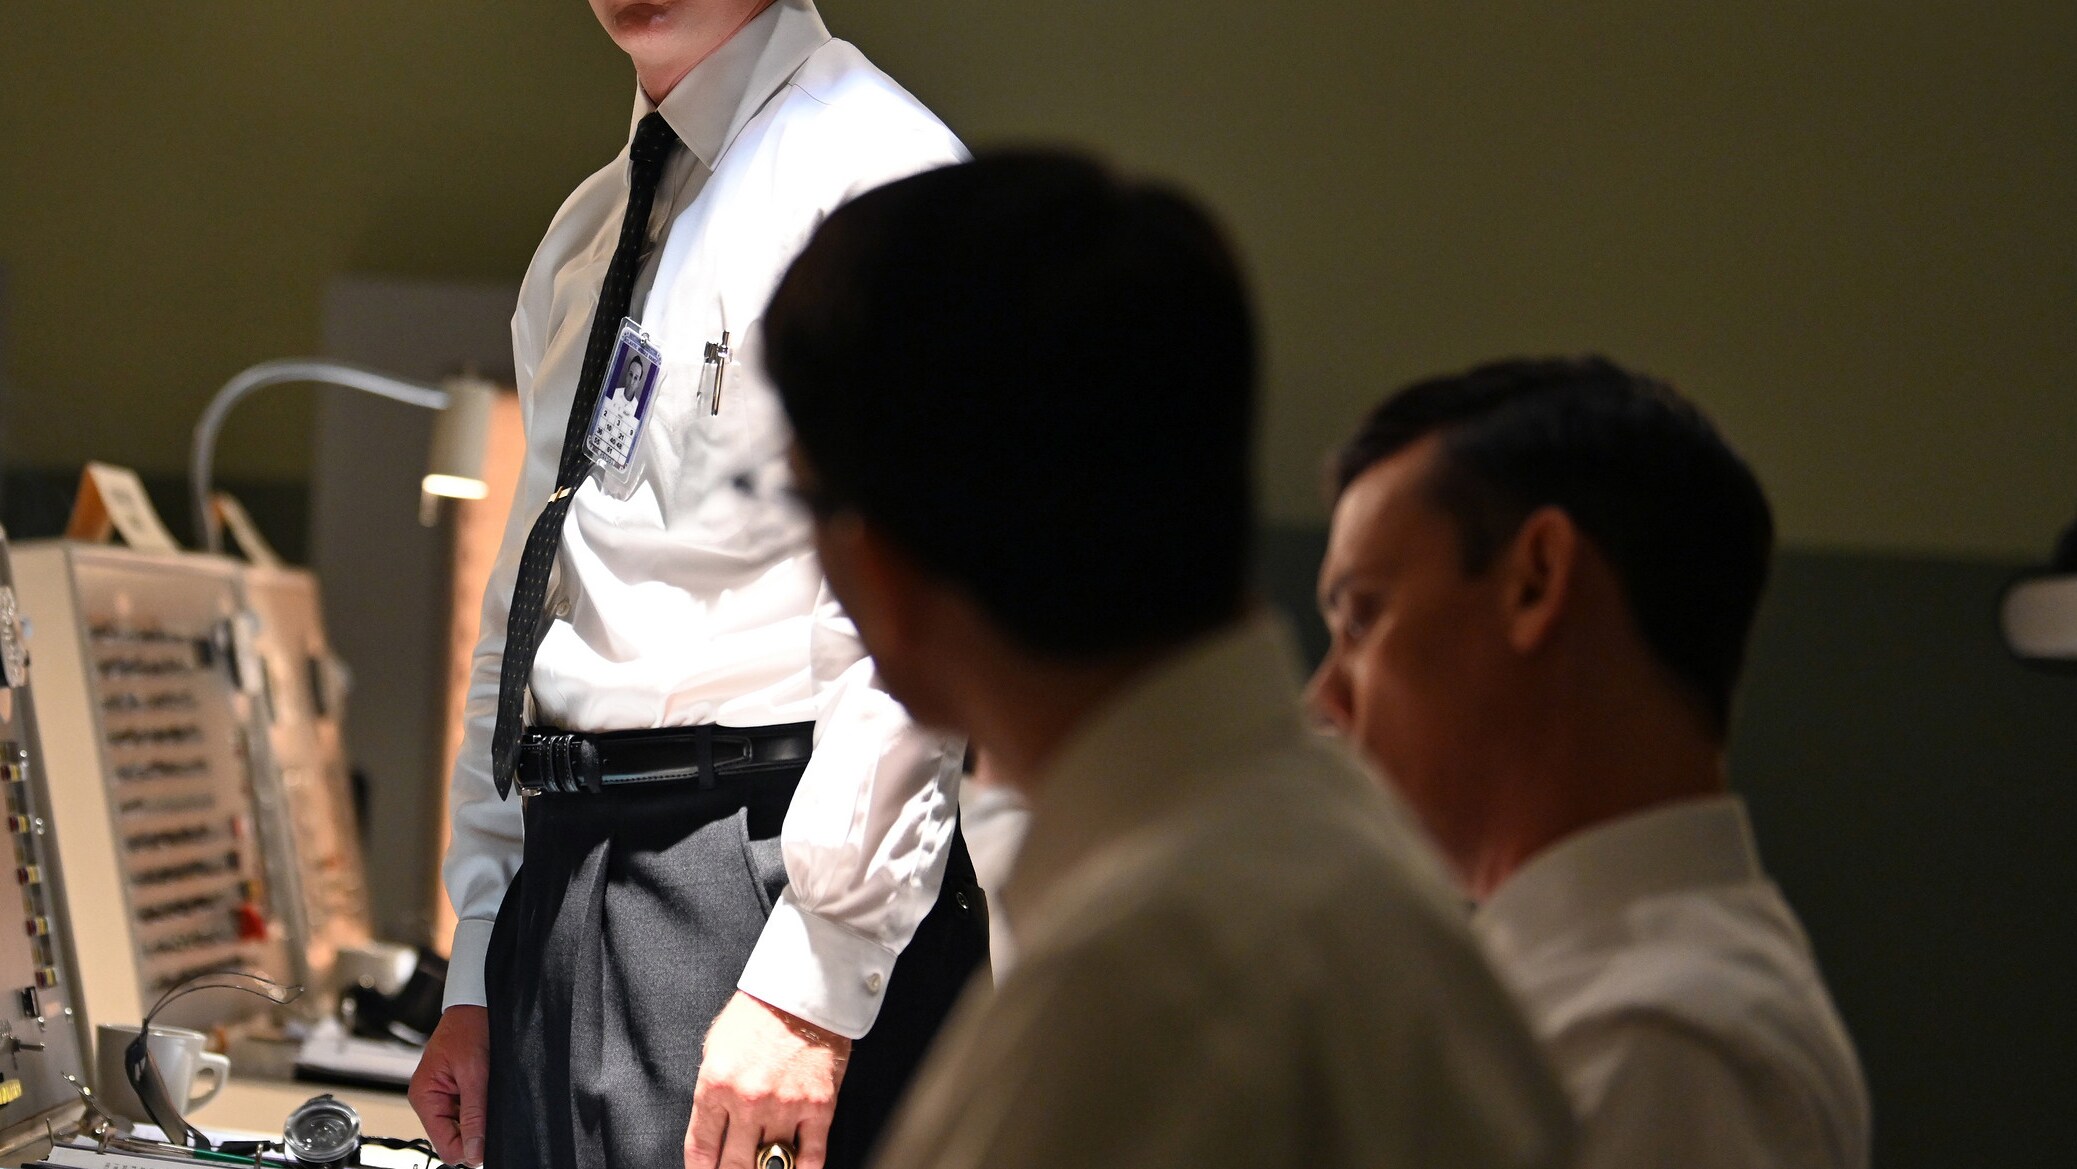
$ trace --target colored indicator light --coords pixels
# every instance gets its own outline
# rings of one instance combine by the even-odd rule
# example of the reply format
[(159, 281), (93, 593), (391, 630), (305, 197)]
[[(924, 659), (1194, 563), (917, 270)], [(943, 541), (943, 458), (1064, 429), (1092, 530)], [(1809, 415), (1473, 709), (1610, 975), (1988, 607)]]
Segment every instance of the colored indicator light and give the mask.
[(236, 913), (236, 925), (239, 938), (246, 941), (266, 940), (269, 932), (266, 918), (258, 906), (249, 901), (238, 906)]

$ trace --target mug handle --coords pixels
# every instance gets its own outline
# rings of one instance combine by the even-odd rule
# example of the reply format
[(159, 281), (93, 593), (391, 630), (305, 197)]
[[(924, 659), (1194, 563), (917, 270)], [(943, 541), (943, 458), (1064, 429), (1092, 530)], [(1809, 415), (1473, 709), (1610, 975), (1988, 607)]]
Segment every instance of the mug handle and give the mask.
[(184, 1110), (190, 1112), (200, 1109), (216, 1097), (227, 1083), (230, 1072), (230, 1062), (226, 1055), (210, 1052), (203, 1052), (198, 1055), (197, 1079), (205, 1071), (210, 1074), (210, 1082), (206, 1091), (199, 1095), (191, 1094)]

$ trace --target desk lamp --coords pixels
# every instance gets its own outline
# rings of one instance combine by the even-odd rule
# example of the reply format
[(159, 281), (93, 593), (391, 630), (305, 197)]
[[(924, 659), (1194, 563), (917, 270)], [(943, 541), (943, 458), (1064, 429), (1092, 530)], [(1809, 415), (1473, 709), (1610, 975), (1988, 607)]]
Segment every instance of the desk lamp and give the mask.
[(285, 383), (320, 383), (340, 386), (439, 411), (422, 486), (421, 520), (430, 524), (435, 497), (482, 499), (488, 492), (480, 474), (495, 387), (471, 376), (451, 379), (440, 386), (425, 385), (351, 363), (326, 359), (292, 358), (259, 363), (237, 374), (214, 395), (196, 425), (191, 452), (190, 480), (197, 537), (206, 552), (222, 551), (222, 529), (211, 503), (213, 457), (218, 434), (226, 416), (237, 403), (262, 388)]

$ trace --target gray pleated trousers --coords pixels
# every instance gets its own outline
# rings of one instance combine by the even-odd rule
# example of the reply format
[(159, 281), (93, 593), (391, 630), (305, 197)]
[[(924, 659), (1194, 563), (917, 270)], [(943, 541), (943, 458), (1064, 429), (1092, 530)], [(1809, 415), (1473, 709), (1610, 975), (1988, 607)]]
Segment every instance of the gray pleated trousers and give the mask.
[[(679, 1169), (705, 1031), (729, 998), (785, 880), (777, 836), (799, 772), (704, 790), (691, 783), (648, 785), (597, 795), (545, 795), (527, 801), (523, 865), (501, 906), (486, 960), (492, 1058), (486, 1162), (489, 1169)], [(956, 845), (938, 902), (895, 967), (873, 1030), (854, 1046), (831, 1134), (830, 1169), (862, 1167), (892, 1109), (967, 978), (986, 967), (986, 908), (962, 839)]]

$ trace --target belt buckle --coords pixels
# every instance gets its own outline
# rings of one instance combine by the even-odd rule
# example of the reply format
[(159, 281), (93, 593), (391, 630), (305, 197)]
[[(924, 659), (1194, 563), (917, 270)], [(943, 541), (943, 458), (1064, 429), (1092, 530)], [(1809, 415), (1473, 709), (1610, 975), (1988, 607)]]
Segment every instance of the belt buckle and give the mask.
[(536, 778), (529, 778), (530, 773), (537, 776), (540, 768), (546, 762), (540, 757), (538, 745), (523, 741), (512, 779), (514, 788), (525, 798), (538, 797), (550, 789), (550, 785), (541, 782)]
[(513, 768), (513, 788), (520, 795), (540, 795), (549, 789), (544, 783), (533, 783), (524, 777), (529, 768)]
[(536, 797), (548, 790), (545, 785), (529, 778), (530, 772), (535, 772), (541, 763), (538, 744), (538, 733), (530, 728), (523, 728), (511, 779), (513, 787), (524, 798)]

